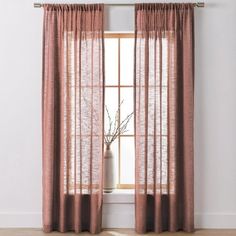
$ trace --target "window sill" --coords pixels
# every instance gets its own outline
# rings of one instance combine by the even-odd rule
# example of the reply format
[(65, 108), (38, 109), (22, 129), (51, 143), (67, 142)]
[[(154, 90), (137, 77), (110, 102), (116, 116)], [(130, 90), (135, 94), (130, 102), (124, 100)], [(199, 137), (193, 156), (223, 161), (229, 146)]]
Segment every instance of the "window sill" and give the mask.
[(111, 193), (104, 193), (103, 198), (103, 202), (106, 204), (134, 204), (134, 189), (116, 189)]

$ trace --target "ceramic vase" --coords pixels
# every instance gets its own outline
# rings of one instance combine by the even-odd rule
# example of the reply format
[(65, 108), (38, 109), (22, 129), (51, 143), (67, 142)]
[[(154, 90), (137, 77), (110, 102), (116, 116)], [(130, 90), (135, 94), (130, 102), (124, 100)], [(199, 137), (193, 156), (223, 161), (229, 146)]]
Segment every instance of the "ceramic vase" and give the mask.
[(103, 178), (104, 190), (105, 193), (111, 193), (115, 188), (115, 181), (114, 164), (114, 157), (110, 147), (110, 145), (105, 145), (104, 160), (104, 174)]

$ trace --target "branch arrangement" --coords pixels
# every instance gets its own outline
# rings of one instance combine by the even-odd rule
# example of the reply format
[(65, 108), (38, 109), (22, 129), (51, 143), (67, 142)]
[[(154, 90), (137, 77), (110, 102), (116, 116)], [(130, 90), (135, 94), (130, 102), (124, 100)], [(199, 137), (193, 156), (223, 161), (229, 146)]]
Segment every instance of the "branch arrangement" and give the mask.
[(111, 116), (108, 110), (107, 106), (105, 106), (106, 112), (109, 122), (109, 127), (107, 131), (105, 131), (104, 140), (105, 144), (109, 146), (110, 145), (115, 141), (118, 136), (123, 134), (127, 132), (127, 126), (132, 117), (134, 112), (130, 113), (123, 121), (119, 122), (119, 117), (121, 105), (123, 104), (123, 99), (122, 101), (119, 105), (117, 111), (116, 111), (114, 120), (112, 120)]

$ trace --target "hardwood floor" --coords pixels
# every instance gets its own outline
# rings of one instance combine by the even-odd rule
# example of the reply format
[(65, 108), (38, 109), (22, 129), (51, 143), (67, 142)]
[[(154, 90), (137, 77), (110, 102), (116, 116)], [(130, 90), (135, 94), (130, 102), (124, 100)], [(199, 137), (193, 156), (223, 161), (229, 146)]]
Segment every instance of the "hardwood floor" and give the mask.
[[(77, 235), (79, 234), (69, 233), (64, 234), (55, 232), (48, 234), (43, 233), (40, 229), (0, 229), (0, 236), (65, 236), (79, 236)], [(189, 236), (193, 235), (200, 236), (236, 236), (236, 229), (234, 230), (225, 230), (221, 229), (223, 230), (196, 230), (196, 232), (192, 234), (180, 232), (175, 233), (171, 233), (165, 232), (159, 235), (168, 236)], [(141, 235), (135, 233), (134, 230), (128, 229), (115, 229), (113, 230), (105, 230), (100, 234), (98, 235), (107, 236), (116, 236), (135, 235)], [(92, 234), (86, 233), (81, 233), (80, 235), (87, 236)], [(149, 233), (147, 234), (143, 234), (149, 236), (154, 235), (158, 235), (153, 233)]]

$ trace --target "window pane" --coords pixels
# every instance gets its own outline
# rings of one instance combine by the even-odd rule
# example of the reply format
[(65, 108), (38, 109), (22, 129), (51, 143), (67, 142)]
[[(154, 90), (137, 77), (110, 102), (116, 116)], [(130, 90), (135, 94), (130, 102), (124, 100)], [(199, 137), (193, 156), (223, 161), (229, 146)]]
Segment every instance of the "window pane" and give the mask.
[(120, 39), (120, 81), (121, 85), (133, 85), (133, 79), (134, 61), (134, 39), (132, 38), (126, 38), (124, 39)]
[(114, 38), (105, 38), (105, 81), (106, 85), (118, 85), (118, 39)]
[(134, 137), (121, 137), (120, 140), (121, 144), (121, 148), (120, 167), (121, 167), (120, 180), (121, 184), (134, 184), (135, 180), (135, 166), (134, 147)]
[(167, 92), (167, 87), (162, 87), (162, 112), (161, 110), (162, 114), (162, 135), (166, 135), (168, 134), (167, 131), (167, 112), (168, 104), (167, 106), (168, 101)]
[[(106, 88), (105, 91), (105, 104), (108, 110), (114, 125), (115, 115), (118, 108), (118, 88)], [(108, 116), (106, 110), (105, 113), (105, 133), (108, 132), (109, 128), (109, 121)]]
[(163, 86), (167, 86), (167, 82), (168, 78), (167, 74), (168, 70), (167, 66), (168, 64), (168, 55), (167, 40), (168, 39), (164, 38), (162, 40), (162, 84)]
[[(120, 91), (120, 98), (121, 102), (123, 99), (123, 103), (121, 106), (121, 111), (120, 118), (121, 122), (131, 113), (134, 111), (133, 96), (133, 88), (121, 88)], [(127, 134), (133, 134), (134, 132), (134, 118), (133, 115), (129, 122), (127, 128), (128, 132), (124, 133)]]
[(161, 182), (163, 185), (167, 185), (168, 178), (167, 175), (168, 168), (167, 164), (168, 166), (167, 159), (167, 137), (164, 137), (163, 135), (162, 140), (162, 148), (161, 150), (162, 154), (161, 158), (162, 164), (162, 172), (161, 174), (162, 178)]

